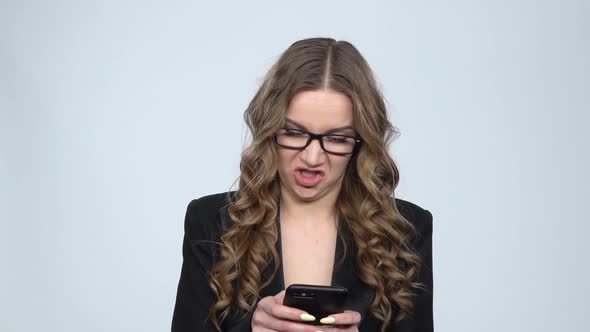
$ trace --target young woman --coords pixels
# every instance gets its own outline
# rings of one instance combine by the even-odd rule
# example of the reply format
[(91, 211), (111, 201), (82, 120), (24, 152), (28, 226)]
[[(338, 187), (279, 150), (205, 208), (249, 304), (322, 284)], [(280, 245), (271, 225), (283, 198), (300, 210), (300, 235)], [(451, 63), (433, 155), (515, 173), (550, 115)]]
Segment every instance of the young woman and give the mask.
[[(391, 140), (396, 131), (388, 119), (383, 98), (367, 62), (352, 44), (327, 38), (313, 38), (298, 41), (291, 45), (271, 68), (244, 114), (245, 120), (252, 134), (252, 143), (241, 155), (239, 190), (204, 196), (191, 202), (186, 212), (182, 267), (171, 331), (265, 331), (402, 331), (433, 331), (432, 214), (415, 204), (394, 197), (394, 191), (399, 181), (399, 172), (388, 151)], [(283, 305), (284, 289), (293, 283), (344, 286), (350, 291), (345, 312), (325, 317), (314, 317), (303, 311)], [(308, 323), (313, 320), (321, 320), (320, 327)]]

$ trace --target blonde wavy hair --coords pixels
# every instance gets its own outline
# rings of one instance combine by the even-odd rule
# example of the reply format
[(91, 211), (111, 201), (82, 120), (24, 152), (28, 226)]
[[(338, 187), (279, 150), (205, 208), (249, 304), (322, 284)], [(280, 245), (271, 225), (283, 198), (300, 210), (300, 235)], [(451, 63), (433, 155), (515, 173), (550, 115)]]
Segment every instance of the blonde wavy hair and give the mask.
[[(270, 69), (244, 113), (244, 119), (252, 135), (252, 142), (241, 154), (239, 190), (228, 206), (228, 214), (234, 223), (222, 234), (220, 256), (210, 275), (210, 286), (218, 299), (210, 309), (210, 317), (215, 327), (221, 331), (221, 323), (230, 313), (232, 305), (236, 304), (248, 312), (254, 310), (261, 289), (267, 286), (278, 271), (279, 255), (275, 247), (279, 236), (276, 223), (280, 196), (276, 149), (272, 136), (284, 125), (287, 106), (294, 95), (302, 90), (331, 89), (347, 94), (352, 102), (354, 128), (364, 143), (349, 161), (336, 207), (349, 227), (357, 250), (356, 260), (359, 278), (376, 290), (376, 296), (368, 310), (382, 322), (381, 332), (385, 330), (392, 318), (394, 304), (399, 307), (396, 323), (413, 311), (412, 289), (424, 286), (414, 280), (419, 272), (422, 263), (409, 241), (417, 233), (412, 224), (401, 215), (395, 204), (394, 191), (399, 181), (399, 170), (387, 151), (393, 137), (400, 132), (388, 121), (384, 99), (368, 63), (351, 43), (327, 38), (310, 38), (293, 43)], [(264, 273), (272, 259), (275, 269), (269, 274)]]

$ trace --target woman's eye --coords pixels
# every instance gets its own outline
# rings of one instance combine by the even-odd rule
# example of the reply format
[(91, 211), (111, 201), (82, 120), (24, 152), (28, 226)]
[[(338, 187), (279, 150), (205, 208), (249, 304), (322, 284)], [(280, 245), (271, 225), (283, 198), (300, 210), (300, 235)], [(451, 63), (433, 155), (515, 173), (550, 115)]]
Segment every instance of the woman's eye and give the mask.
[(299, 131), (287, 130), (285, 132), (286, 135), (291, 136), (297, 137), (298, 136), (304, 136), (305, 134)]
[(336, 143), (349, 143), (350, 139), (346, 137), (334, 136), (329, 136), (325, 138), (327, 138), (329, 142)]

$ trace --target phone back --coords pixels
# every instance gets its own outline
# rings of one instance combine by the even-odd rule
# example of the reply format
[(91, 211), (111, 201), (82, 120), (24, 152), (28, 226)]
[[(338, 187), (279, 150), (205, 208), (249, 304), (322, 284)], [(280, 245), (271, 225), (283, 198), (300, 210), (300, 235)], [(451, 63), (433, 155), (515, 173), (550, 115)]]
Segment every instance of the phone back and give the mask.
[(313, 285), (293, 284), (287, 288), (283, 303), (284, 305), (297, 308), (303, 310), (316, 317), (316, 321), (310, 324), (320, 324), (318, 320), (331, 314), (343, 312), (348, 292), (346, 288), (338, 286), (325, 286)]

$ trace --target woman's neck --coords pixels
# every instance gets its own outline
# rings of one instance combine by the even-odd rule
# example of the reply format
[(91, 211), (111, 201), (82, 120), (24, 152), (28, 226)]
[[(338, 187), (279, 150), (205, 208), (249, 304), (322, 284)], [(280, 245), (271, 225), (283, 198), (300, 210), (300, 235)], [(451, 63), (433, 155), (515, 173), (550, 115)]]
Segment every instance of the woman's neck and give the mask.
[(338, 211), (336, 207), (336, 202), (338, 197), (337, 193), (332, 193), (313, 201), (303, 201), (298, 199), (286, 190), (281, 189), (280, 208), (281, 223), (287, 222), (291, 223), (295, 222), (305, 228), (317, 226), (318, 223), (325, 224), (336, 224), (338, 220)]

